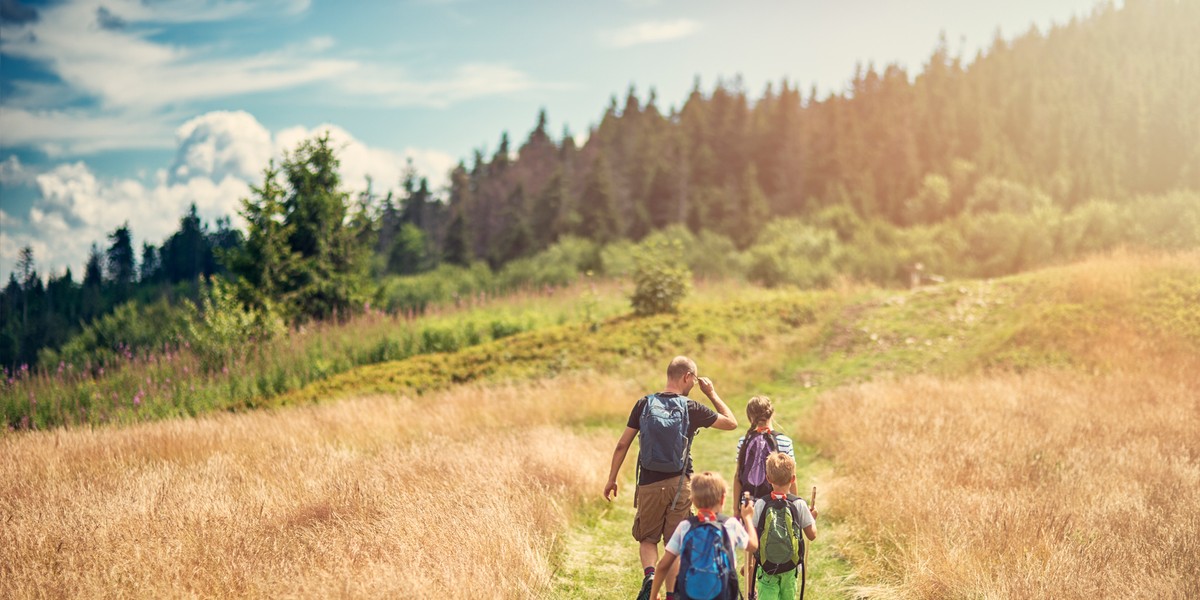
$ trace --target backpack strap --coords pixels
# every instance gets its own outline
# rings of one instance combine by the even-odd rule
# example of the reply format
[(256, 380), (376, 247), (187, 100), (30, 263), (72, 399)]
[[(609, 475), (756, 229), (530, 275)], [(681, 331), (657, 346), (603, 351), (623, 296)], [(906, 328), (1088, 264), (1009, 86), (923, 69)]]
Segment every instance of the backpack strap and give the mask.
[[(637, 489), (640, 485), (641, 457), (641, 452), (639, 449), (639, 454), (636, 461), (635, 474), (635, 483), (634, 508), (637, 508), (638, 504)], [(641, 419), (646, 415), (649, 405), (650, 397), (655, 394), (648, 394), (641, 399), (645, 401), (642, 411), (639, 415), (639, 437), (641, 434)]]
[(789, 509), (792, 514), (794, 522), (798, 524), (801, 520), (799, 510), (794, 503), (801, 498), (789, 493), (786, 496), (785, 500)]
[[(688, 437), (684, 452), (684, 467), (683, 471), (680, 475), (676, 491), (671, 504), (671, 511), (676, 510), (676, 506), (682, 491), (685, 481), (689, 478), (687, 470), (690, 459), (690, 449), (694, 436), (699, 434), (699, 430), (696, 433)], [(686, 412), (686, 403), (685, 405), (685, 414)], [(687, 426), (685, 422), (685, 431)]]
[[(800, 512), (795, 503), (799, 497), (789, 493), (785, 498), (788, 508), (792, 515), (794, 527), (798, 528), (801, 521)], [(801, 561), (804, 562), (806, 554), (806, 542), (802, 530), (796, 532)]]

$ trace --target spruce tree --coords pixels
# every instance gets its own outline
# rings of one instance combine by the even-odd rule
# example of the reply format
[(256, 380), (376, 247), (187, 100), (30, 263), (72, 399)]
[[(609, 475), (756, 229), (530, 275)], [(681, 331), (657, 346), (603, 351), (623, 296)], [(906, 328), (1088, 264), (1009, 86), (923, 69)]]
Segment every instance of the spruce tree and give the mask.
[(578, 233), (600, 243), (615, 241), (621, 235), (620, 219), (616, 206), (607, 159), (602, 153), (594, 162), (587, 177), (583, 193), (580, 199), (580, 221)]

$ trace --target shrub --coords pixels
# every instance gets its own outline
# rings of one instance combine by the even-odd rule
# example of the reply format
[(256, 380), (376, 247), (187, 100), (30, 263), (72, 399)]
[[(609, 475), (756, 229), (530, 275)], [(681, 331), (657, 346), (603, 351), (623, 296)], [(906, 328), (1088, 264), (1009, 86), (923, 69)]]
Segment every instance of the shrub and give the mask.
[(248, 309), (240, 303), (231, 285), (221, 278), (212, 278), (210, 287), (202, 300), (202, 308), (199, 314), (195, 314), (188, 320), (186, 335), (200, 358), (202, 366), (211, 370), (226, 365), (231, 358), (241, 356), (258, 342), (269, 340), (283, 333), (286, 329), (282, 320), (269, 309)]
[(1048, 207), (1052, 204), (1051, 199), (1041, 191), (1027, 187), (1019, 183), (999, 178), (990, 177), (981, 181), (975, 188), (974, 192), (967, 200), (967, 211), (976, 214), (994, 212), (1010, 212), (1025, 213)]
[(1074, 209), (1063, 218), (1059, 229), (1057, 252), (1059, 256), (1068, 257), (1110, 249), (1118, 245), (1124, 236), (1124, 219), (1121, 210), (1114, 204), (1101, 201), (1091, 201)]
[(80, 333), (73, 337), (57, 351), (47, 349), (40, 352), (39, 363), (43, 365), (52, 365), (61, 361), (81, 366), (86, 363), (105, 364), (122, 355), (160, 348), (165, 344), (178, 343), (186, 328), (190, 309), (195, 309), (188, 301), (179, 306), (173, 306), (164, 298), (150, 304), (143, 304), (133, 301), (122, 304), (109, 313), (92, 321)]
[(642, 316), (656, 314), (677, 312), (680, 303), (690, 290), (691, 284), (691, 272), (685, 265), (683, 257), (683, 243), (677, 240), (669, 241), (658, 241), (642, 245), (635, 255), (634, 276), (635, 288), (631, 301), (635, 314)]
[(827, 286), (831, 283), (837, 271), (836, 265), (844, 257), (844, 250), (834, 230), (816, 228), (794, 219), (785, 219), (770, 223), (760, 235), (757, 243), (748, 250), (748, 276), (751, 280), (770, 287), (790, 285), (806, 288)]
[(1200, 194), (1193, 191), (1176, 191), (1162, 196), (1137, 198), (1131, 205), (1133, 226), (1132, 237), (1136, 240), (1151, 247), (1172, 250), (1200, 247)]
[(444, 264), (431, 271), (415, 275), (387, 278), (380, 287), (378, 295), (378, 303), (389, 312), (417, 311), (422, 313), (429, 305), (451, 303), (457, 298), (468, 296), (485, 291), (492, 291), (496, 286), (495, 277), (485, 263), (475, 263), (468, 267), (464, 267)]
[(602, 270), (605, 275), (612, 277), (619, 277), (629, 275), (634, 272), (636, 260), (635, 256), (638, 250), (638, 246), (632, 242), (624, 239), (620, 239), (604, 246), (600, 253)]
[(907, 200), (904, 205), (906, 222), (910, 224), (932, 223), (940, 221), (950, 215), (951, 186), (949, 181), (946, 177), (935, 174), (929, 174), (924, 177), (921, 187), (916, 196)]

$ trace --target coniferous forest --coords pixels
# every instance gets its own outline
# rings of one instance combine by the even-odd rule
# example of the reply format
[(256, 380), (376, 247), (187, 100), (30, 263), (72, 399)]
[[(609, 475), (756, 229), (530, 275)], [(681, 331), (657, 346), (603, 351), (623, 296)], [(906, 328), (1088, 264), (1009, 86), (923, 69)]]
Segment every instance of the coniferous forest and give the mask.
[(843, 91), (825, 96), (790, 80), (747, 91), (737, 77), (695, 87), (679, 107), (667, 105), (650, 89), (613, 97), (582, 143), (569, 131), (549, 131), (544, 111), (523, 141), (502, 134), (494, 151), (480, 150), (452, 170), (447, 189), (433, 189), (411, 167), (397, 194), (349, 194), (338, 174), (338, 156), (326, 137), (309, 140), (269, 167), (242, 206), (243, 231), (226, 219), (205, 224), (192, 208), (169, 238), (134, 249), (130, 228), (120, 227), (92, 250), (83, 272), (43, 276), (31, 251), (24, 251), (0, 296), (0, 363), (8, 369), (90, 361), (185, 340), (198, 320), (213, 325), (222, 310), (261, 335), (288, 325), (345, 317), (368, 306), (413, 311), (469, 293), (568, 283), (583, 273), (623, 276), (638, 249), (663, 238), (681, 241), (678, 259), (699, 276), (745, 278), (764, 285), (824, 286), (841, 277), (906, 286), (916, 263), (930, 276), (995, 277), (1120, 246), (1178, 249), (1200, 246), (1200, 1), (1128, 0), (1049, 30), (1001, 37), (975, 56), (961, 56), (943, 40), (919, 69), (864, 64)]

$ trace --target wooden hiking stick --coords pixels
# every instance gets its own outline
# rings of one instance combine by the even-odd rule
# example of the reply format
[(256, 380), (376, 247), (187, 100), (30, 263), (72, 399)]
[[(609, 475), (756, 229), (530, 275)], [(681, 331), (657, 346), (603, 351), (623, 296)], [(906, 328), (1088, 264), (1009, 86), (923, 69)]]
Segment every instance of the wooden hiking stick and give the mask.
[[(803, 600), (807, 575), (807, 560), (808, 554), (807, 547), (802, 560), (801, 570), (802, 568), (801, 576), (802, 574), (800, 593), (800, 600)], [(810, 510), (815, 510), (816, 486), (812, 486), (812, 498), (809, 506)]]
[[(755, 554), (748, 550), (747, 550), (746, 555), (745, 571), (747, 595), (746, 596), (747, 599), (754, 599), (754, 594), (755, 581), (754, 577), (755, 573), (753, 562)], [(756, 532), (756, 534), (761, 538), (761, 532)], [(748, 493), (743, 492), (744, 495)]]

